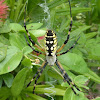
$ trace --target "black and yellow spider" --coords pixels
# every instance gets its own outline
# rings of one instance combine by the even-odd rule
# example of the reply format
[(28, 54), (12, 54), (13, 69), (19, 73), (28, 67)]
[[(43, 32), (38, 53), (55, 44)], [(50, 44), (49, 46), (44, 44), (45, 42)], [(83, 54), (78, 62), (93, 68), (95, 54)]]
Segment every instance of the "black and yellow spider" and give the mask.
[[(47, 30), (46, 34), (45, 35), (45, 49), (40, 47), (41, 46), (39, 46), (32, 40), (28, 31), (26, 27), (26, 22), (24, 17), (24, 27), (28, 36), (29, 39), (32, 44), (36, 47), (42, 51), (42, 52), (36, 50), (31, 46), (27, 40), (26, 36), (25, 36), (27, 44), (31, 47), (33, 51), (39, 54), (41, 54), (45, 55), (45, 60), (42, 65), (38, 70), (37, 72), (27, 86), (28, 87), (35, 78), (36, 78), (33, 90), (33, 94), (37, 83), (37, 81), (40, 77), (47, 64), (51, 66), (54, 66), (52, 65), (56, 64), (60, 71), (63, 77), (65, 83), (66, 81), (70, 86), (74, 93), (76, 94), (75, 90), (73, 89), (72, 85), (79, 91), (80, 91), (79, 89), (72, 81), (69, 77), (68, 75), (61, 65), (57, 58), (57, 56), (59, 56), (65, 54), (70, 50), (72, 49), (78, 40), (77, 38), (77, 40), (73, 45), (73, 46), (72, 46), (67, 50), (65, 52), (59, 53), (64, 47), (67, 43), (69, 39), (70, 34), (72, 26), (72, 18), (71, 9), (70, 0), (68, 0), (70, 8), (70, 12), (71, 20), (70, 26), (67, 38), (64, 42), (64, 43), (58, 50), (57, 47), (57, 38), (55, 32), (51, 30)], [(26, 6), (25, 8), (25, 13), (26, 11)], [(26, 17), (26, 14), (25, 15)]]

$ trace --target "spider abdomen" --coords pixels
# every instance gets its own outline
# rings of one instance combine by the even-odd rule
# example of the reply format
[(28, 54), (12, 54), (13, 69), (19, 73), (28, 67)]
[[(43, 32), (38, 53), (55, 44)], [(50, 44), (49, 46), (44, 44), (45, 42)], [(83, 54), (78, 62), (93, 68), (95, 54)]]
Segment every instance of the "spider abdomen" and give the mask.
[(55, 64), (56, 60), (56, 55), (52, 56), (46, 56), (46, 61), (49, 63), (47, 64), (53, 66)]
[(55, 56), (57, 49), (57, 39), (56, 35), (53, 31), (49, 30), (48, 29), (45, 35), (45, 48), (46, 56)]

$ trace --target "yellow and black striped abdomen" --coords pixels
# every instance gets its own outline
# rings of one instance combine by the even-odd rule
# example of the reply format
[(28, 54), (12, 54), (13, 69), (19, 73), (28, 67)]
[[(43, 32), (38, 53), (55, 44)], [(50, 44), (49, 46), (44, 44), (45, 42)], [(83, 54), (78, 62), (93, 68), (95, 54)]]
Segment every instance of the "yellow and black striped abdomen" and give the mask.
[(45, 51), (47, 56), (54, 56), (57, 50), (57, 38), (55, 33), (51, 30), (47, 30), (46, 34), (45, 35)]

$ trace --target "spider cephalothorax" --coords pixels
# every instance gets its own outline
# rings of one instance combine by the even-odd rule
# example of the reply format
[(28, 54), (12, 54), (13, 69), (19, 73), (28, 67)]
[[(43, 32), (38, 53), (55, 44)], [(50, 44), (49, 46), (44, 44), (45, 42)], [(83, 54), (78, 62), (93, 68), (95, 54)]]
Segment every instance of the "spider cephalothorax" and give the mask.
[(47, 56), (54, 56), (57, 50), (57, 39), (56, 35), (53, 31), (49, 30), (48, 29), (45, 35), (45, 51)]

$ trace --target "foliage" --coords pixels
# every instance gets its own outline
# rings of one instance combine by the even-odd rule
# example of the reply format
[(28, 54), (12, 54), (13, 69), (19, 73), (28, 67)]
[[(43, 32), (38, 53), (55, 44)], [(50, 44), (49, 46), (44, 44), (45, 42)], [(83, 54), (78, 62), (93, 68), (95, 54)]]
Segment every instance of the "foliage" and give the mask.
[[(71, 0), (72, 11), (73, 21), (73, 25), (71, 33), (70, 40), (66, 46), (63, 50), (64, 51), (72, 46), (80, 35), (80, 39), (74, 48), (68, 53), (64, 55), (58, 57), (58, 59), (61, 63), (63, 67), (75, 84), (79, 87), (82, 92), (75, 90), (79, 95), (75, 95), (68, 84), (64, 83), (59, 71), (55, 66), (51, 67), (47, 66), (38, 82), (38, 84), (36, 87), (35, 94), (32, 93), (34, 81), (32, 85), (27, 88), (26, 87), (28, 83), (32, 78), (38, 69), (41, 65), (45, 58), (44, 56), (35, 54), (27, 44), (24, 35), (26, 32), (23, 26), (24, 16), (25, 4), (27, 7), (26, 17), (27, 23), (27, 27), (32, 38), (36, 43), (44, 47), (43, 39), (38, 41), (38, 37), (44, 36), (47, 28), (53, 29), (56, 33), (58, 38), (58, 46), (61, 46), (66, 38), (68, 31), (70, 22), (70, 18), (69, 5), (67, 0), (50, 0), (46, 1), (38, 0), (6, 0), (10, 10), (9, 15), (7, 19), (4, 24), (0, 28), (0, 100), (37, 100), (49, 100), (53, 98), (56, 100), (89, 100), (89, 98), (92, 100), (99, 100), (100, 97), (96, 98), (100, 92), (97, 86), (100, 84), (100, 68), (99, 70), (100, 62), (100, 36), (99, 29), (100, 31), (99, 18), (100, 13), (99, 10), (99, 0), (87, 0), (83, 1), (77, 0)], [(35, 62), (39, 58), (40, 63)]]

